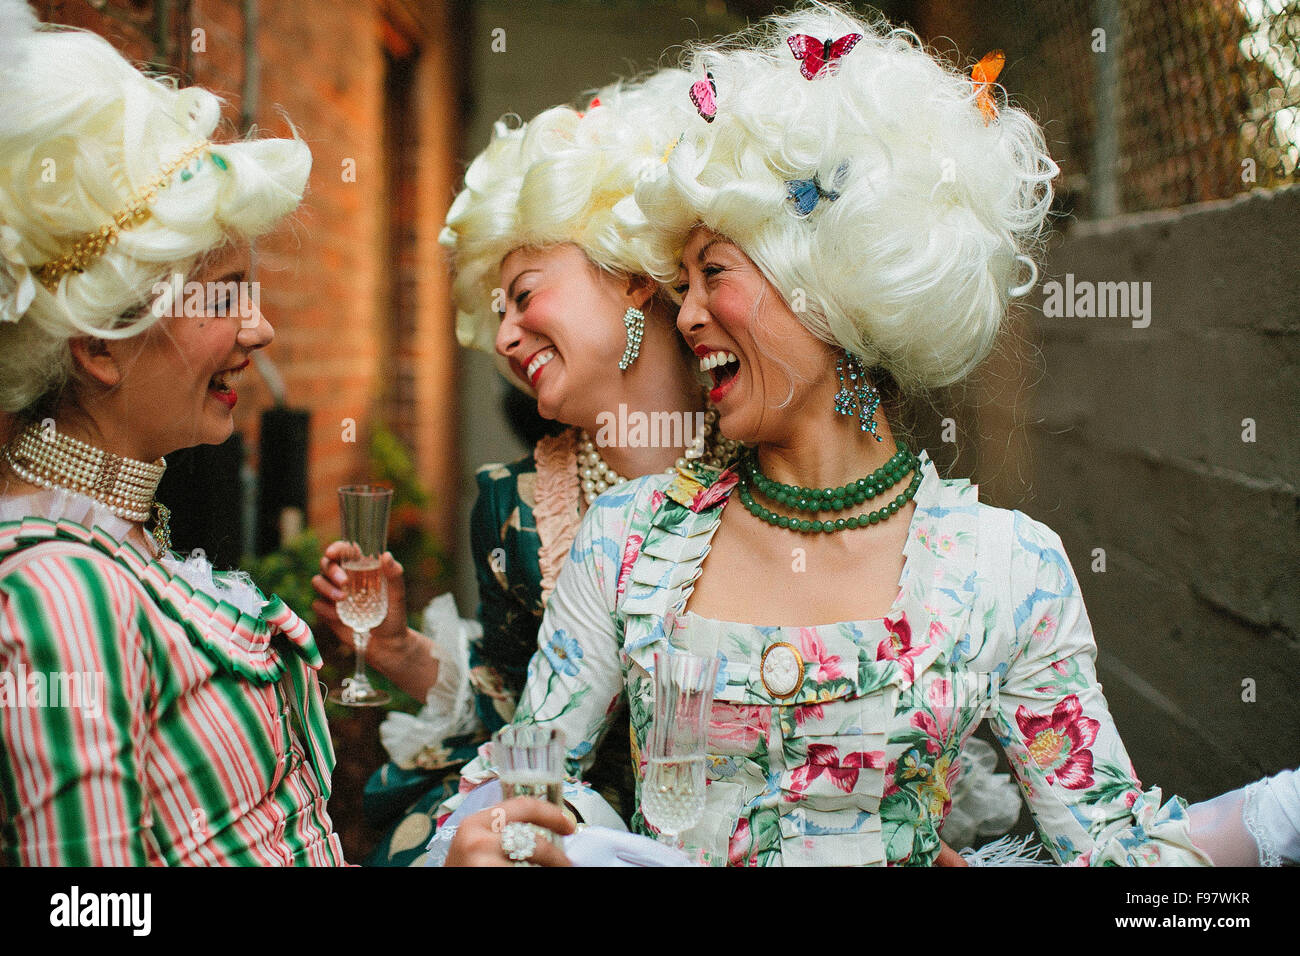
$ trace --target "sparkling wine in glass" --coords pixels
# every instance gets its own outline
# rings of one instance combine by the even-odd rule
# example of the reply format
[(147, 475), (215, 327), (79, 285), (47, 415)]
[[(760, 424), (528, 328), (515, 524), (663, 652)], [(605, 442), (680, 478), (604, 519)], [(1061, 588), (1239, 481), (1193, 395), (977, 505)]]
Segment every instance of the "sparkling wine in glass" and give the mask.
[[(565, 806), (563, 794), (565, 775), (565, 737), (560, 729), (531, 725), (507, 725), (493, 735), (489, 752), (501, 782), (503, 800), (521, 796), (547, 801), (560, 808)], [(535, 832), (561, 846), (562, 840), (548, 829), (534, 825)]]
[(381, 557), (385, 550), (392, 489), (371, 485), (356, 485), (339, 488), (339, 496), (344, 538), (348, 548), (340, 564), (346, 573), (345, 597), (335, 605), (340, 621), (353, 629), (356, 663), (354, 675), (343, 680), (342, 687), (331, 691), (328, 696), (331, 701), (350, 706), (379, 706), (389, 702), (390, 695), (373, 687), (366, 673), (365, 652), (370, 636), (370, 629), (382, 623), (388, 612), (387, 586), (381, 567)]
[(647, 773), (642, 792), (642, 809), (644, 817), (659, 830), (662, 841), (675, 846), (678, 841), (677, 835), (695, 825), (701, 817), (705, 801), (705, 756), (692, 756), (681, 757), (651, 758), (647, 764)]
[(565, 776), (565, 737), (560, 729), (529, 725), (507, 725), (495, 733), (492, 739), (491, 756), (501, 782), (503, 799), (515, 797), (530, 797), (547, 801), (560, 807), (564, 807), (563, 788)]
[(641, 809), (646, 821), (658, 831), (660, 842), (676, 847), (680, 846), (680, 834), (696, 825), (703, 814), (706, 794), (705, 766), (707, 734), (717, 670), (717, 657), (708, 658), (679, 652), (656, 652), (655, 657), (655, 704), (653, 721), (646, 748), (646, 776), (641, 788)]

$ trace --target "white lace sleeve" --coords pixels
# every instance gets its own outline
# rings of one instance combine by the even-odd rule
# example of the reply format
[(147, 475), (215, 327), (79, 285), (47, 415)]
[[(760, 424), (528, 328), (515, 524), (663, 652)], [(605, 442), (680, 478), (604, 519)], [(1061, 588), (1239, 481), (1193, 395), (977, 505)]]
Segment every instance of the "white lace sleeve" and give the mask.
[(1275, 866), (1300, 864), (1300, 771), (1288, 770), (1203, 802), (1188, 807), (1193, 842), (1208, 854), (1217, 866)]
[(423, 633), (432, 640), (431, 653), (439, 659), (438, 679), (428, 693), (425, 704), (417, 715), (391, 712), (380, 727), (381, 740), (392, 761), (402, 767), (439, 766), (444, 739), (471, 733), (478, 725), (473, 695), (469, 680), (468, 651), (470, 642), (481, 636), (482, 630), (478, 621), (460, 618), (453, 596), (448, 593), (435, 598), (426, 608), (423, 617)]

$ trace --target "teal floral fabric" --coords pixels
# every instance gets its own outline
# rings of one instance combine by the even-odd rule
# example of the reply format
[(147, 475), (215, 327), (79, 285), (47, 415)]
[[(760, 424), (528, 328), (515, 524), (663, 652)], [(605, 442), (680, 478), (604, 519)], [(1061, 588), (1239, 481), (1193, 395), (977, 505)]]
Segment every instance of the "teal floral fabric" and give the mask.
[[(884, 618), (808, 627), (770, 627), (706, 620), (684, 610), (736, 481), (734, 473), (695, 468), (672, 476), (648, 476), (600, 495), (586, 517), (548, 607), (514, 721), (559, 725), (566, 733), (574, 778), (591, 769), (595, 748), (619, 713), (628, 712), (638, 776), (645, 776), (640, 754), (652, 719), (654, 652), (676, 650), (717, 655), (719, 672), (710, 729), (705, 817), (684, 838), (714, 863), (737, 865), (931, 865), (967, 741), (982, 719), (989, 719), (1049, 851), (1058, 863), (1084, 865), (1210, 864), (1190, 840), (1185, 802), (1142, 787), (1130, 763), (1095, 675), (1096, 646), (1075, 576), (1057, 534), (1024, 514), (983, 505), (969, 481), (941, 479), (926, 454), (905, 549), (905, 564), (895, 604)], [(775, 697), (764, 678), (763, 654), (780, 642), (794, 649), (802, 666), (793, 693)], [(489, 778), (491, 765), (482, 758), (465, 768), (463, 787)], [(638, 811), (633, 829), (650, 832)]]
[[(478, 615), (484, 634), (469, 647), (470, 678), (481, 728), (479, 732), (435, 742), (424, 749), (415, 768), (405, 768), (391, 762), (378, 769), (367, 784), (363, 803), (369, 823), (386, 831), (366, 863), (373, 866), (420, 866), (440, 805), (459, 790), (459, 771), (493, 732), (510, 721), (526, 679), (529, 660), (538, 649), (538, 631), (543, 615), (542, 574), (539, 564), (541, 541), (533, 514), (537, 470), (533, 454), (513, 463), (484, 465), (477, 473), (478, 497), (471, 513), (471, 544), (480, 599)], [(631, 814), (633, 785), (625, 720), (623, 732), (611, 736), (601, 768), (592, 779), (593, 787), (614, 810), (625, 818)]]

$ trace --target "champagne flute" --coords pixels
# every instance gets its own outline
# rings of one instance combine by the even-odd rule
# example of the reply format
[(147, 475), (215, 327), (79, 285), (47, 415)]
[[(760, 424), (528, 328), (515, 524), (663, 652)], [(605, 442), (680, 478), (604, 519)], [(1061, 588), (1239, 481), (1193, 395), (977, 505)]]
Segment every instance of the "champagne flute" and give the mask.
[(493, 735), (490, 753), (502, 785), (502, 800), (518, 797), (530, 797), (547, 801), (563, 809), (563, 787), (565, 776), (565, 739), (562, 730), (534, 725), (507, 725)]
[[(501, 784), (503, 801), (516, 797), (528, 797), (549, 802), (561, 809), (565, 807), (563, 792), (565, 776), (565, 738), (562, 730), (534, 725), (507, 725), (493, 735), (490, 747), (490, 758), (495, 765)], [(530, 824), (535, 833), (548, 839), (558, 846), (562, 846), (562, 839), (550, 829)]]
[(340, 621), (353, 629), (356, 660), (354, 676), (343, 679), (342, 687), (330, 691), (327, 699), (344, 705), (363, 707), (384, 705), (391, 700), (388, 694), (373, 687), (366, 673), (365, 652), (370, 636), (370, 629), (382, 623), (388, 612), (387, 589), (380, 558), (385, 551), (392, 489), (371, 485), (342, 486), (338, 491), (343, 530), (342, 536), (348, 547), (341, 564), (346, 576), (345, 597), (335, 605)]
[(645, 820), (658, 831), (660, 842), (680, 849), (680, 834), (696, 825), (703, 813), (706, 793), (705, 767), (707, 735), (718, 663), (716, 657), (709, 658), (678, 652), (655, 652), (655, 711), (646, 750), (647, 770), (641, 793), (641, 809)]

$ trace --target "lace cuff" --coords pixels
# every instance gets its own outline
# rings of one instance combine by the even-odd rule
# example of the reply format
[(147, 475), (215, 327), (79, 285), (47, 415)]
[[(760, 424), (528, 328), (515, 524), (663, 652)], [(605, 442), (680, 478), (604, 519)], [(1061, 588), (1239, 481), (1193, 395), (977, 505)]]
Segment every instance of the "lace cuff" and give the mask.
[(1300, 863), (1300, 771), (1290, 770), (1245, 786), (1243, 822), (1258, 846), (1259, 865), (1273, 867)]
[(422, 622), (424, 631), (433, 642), (433, 654), (440, 661), (438, 679), (428, 693), (425, 710), (450, 716), (464, 716), (473, 712), (473, 696), (468, 679), (469, 668), (468, 655), (469, 643), (482, 637), (482, 628), (478, 621), (460, 618), (453, 595), (447, 593), (434, 598), (425, 609)]
[(381, 741), (393, 762), (406, 769), (417, 767), (436, 769), (444, 765), (449, 749), (444, 743), (447, 738), (467, 735), (479, 727), (469, 680), (468, 653), (469, 642), (481, 636), (482, 629), (477, 621), (462, 619), (459, 615), (452, 594), (443, 594), (429, 603), (423, 615), (423, 630), (432, 642), (431, 652), (439, 661), (438, 679), (428, 692), (425, 705), (416, 716), (397, 712), (390, 713), (380, 728)]
[(1286, 863), (1300, 863), (1300, 776), (1295, 769), (1256, 781), (1241, 788), (1188, 807), (1193, 841), (1212, 858), (1216, 866), (1280, 866)]

